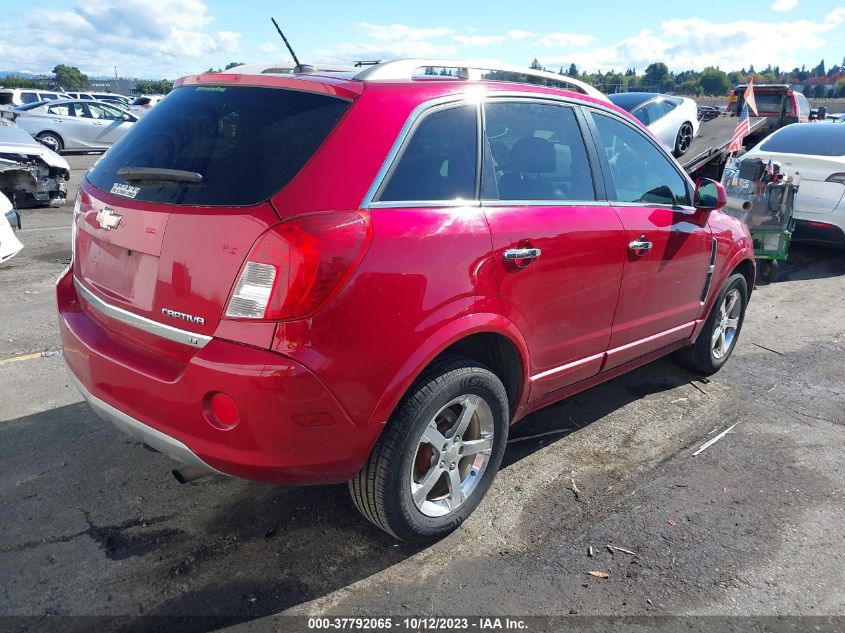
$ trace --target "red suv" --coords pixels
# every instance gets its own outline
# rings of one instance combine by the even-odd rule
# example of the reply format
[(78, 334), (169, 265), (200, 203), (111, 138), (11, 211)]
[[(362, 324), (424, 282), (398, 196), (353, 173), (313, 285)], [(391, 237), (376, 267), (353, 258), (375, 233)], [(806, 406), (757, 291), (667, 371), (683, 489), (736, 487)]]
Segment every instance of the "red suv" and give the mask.
[(725, 203), (724, 190), (712, 180), (694, 184), (638, 120), (575, 83), (570, 90), (489, 79), (462, 68), (453, 77), (411, 74), (408, 69), (438, 64), (404, 60), (345, 74), (211, 74), (186, 78), (91, 169), (80, 188), (74, 213), (73, 262), (56, 287), (64, 355), (76, 385), (96, 412), (140, 440), (186, 465), (176, 472), (184, 481), (206, 471), (293, 485), (348, 482), (353, 499), (367, 519), (400, 539), (436, 539), (454, 529), (472, 512), (491, 484), (504, 453), (510, 424), (551, 403), (674, 351), (685, 366), (706, 374), (718, 370), (736, 345), (754, 276), (753, 250), (746, 226), (717, 210)]

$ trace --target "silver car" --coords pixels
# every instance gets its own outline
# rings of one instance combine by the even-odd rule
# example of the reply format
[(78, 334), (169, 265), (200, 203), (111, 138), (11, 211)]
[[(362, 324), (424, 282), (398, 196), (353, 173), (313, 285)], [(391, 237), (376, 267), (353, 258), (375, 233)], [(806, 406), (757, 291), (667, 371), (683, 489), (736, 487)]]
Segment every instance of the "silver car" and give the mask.
[(697, 105), (692, 99), (654, 93), (630, 92), (609, 95), (609, 99), (616, 105), (629, 112), (646, 126), (663, 145), (677, 157), (686, 153), (699, 130), (699, 123)]
[(94, 100), (59, 100), (29, 104), (16, 108), (12, 112), (16, 124), (28, 132), (42, 143), (54, 151), (59, 152), (66, 150), (106, 150), (124, 135), (139, 118), (114, 105)]

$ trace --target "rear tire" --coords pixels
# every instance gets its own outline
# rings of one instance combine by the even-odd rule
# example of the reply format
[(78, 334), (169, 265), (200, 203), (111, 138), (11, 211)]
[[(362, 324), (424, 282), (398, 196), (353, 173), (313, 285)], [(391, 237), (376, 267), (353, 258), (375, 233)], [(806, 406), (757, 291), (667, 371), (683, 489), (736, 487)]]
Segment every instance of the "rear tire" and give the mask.
[(60, 154), (64, 147), (62, 138), (57, 134), (53, 132), (42, 132), (36, 136), (36, 139), (53, 151)]
[(734, 349), (742, 327), (748, 299), (747, 281), (742, 273), (735, 273), (728, 278), (718, 296), (701, 332), (693, 345), (677, 351), (673, 356), (674, 360), (682, 366), (704, 375), (711, 375), (720, 369), (727, 361)]
[(350, 494), (357, 508), (373, 524), (400, 540), (423, 542), (441, 538), (453, 531), (471, 514), (488, 490), (500, 465), (506, 445), (509, 423), (508, 397), (502, 383), (491, 371), (474, 361), (458, 356), (450, 356), (435, 363), (414, 383), (387, 424), (364, 467), (349, 483)]
[(680, 128), (676, 138), (676, 141), (673, 153), (675, 157), (679, 157), (687, 152), (694, 138), (694, 130), (692, 124), (689, 122), (685, 122)]

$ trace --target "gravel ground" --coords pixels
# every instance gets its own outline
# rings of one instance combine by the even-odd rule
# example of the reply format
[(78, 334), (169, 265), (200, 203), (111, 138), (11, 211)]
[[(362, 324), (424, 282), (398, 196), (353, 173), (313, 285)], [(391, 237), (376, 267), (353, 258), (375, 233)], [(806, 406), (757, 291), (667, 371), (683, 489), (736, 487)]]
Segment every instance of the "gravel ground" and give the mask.
[[(462, 529), (437, 544), (425, 547), (397, 544), (356, 515), (343, 486), (285, 488), (224, 478), (208, 478), (180, 487), (169, 474), (171, 462), (127, 438), (92, 415), (69, 384), (61, 356), (39, 355), (59, 348), (51, 285), (69, 260), (70, 204), (62, 208), (24, 211), (23, 252), (0, 269), (0, 378), (0, 615), (202, 615), (225, 616), (245, 630), (279, 628), (278, 614), (449, 614), (845, 616), (845, 489), (843, 419), (845, 396), (845, 252), (796, 245), (777, 282), (754, 291), (741, 339), (731, 360), (720, 373), (704, 381), (664, 359), (537, 413), (513, 428), (505, 465), (487, 498)], [(95, 156), (70, 156), (76, 182)], [(693, 450), (733, 424), (734, 430), (695, 458)], [(225, 620), (192, 620), (190, 630), (212, 630)], [(607, 579), (590, 576), (590, 570), (608, 573)]]

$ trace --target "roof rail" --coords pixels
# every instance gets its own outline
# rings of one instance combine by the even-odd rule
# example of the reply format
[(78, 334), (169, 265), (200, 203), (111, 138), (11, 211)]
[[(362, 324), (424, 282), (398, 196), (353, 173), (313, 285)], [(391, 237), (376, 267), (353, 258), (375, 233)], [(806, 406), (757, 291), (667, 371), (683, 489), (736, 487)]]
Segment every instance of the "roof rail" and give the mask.
[[(226, 71), (227, 73), (250, 74), (284, 74), (293, 73), (296, 67), (296, 63), (284, 61), (286, 62), (251, 63), (233, 67)], [(342, 72), (351, 73), (355, 73), (361, 69), (352, 66), (336, 65), (311, 64), (318, 72), (327, 73), (338, 73)]]
[[(383, 62), (367, 67), (355, 76), (356, 80), (377, 81), (399, 81), (412, 79), (417, 70), (428, 67), (441, 68), (453, 68), (458, 70), (458, 78), (465, 80), (478, 81), (491, 72), (503, 72), (539, 78), (561, 84), (567, 89), (604, 101), (610, 101), (603, 93), (586, 83), (568, 76), (512, 65), (478, 63), (458, 60), (411, 58)], [(491, 78), (489, 79), (509, 81), (507, 79)]]

